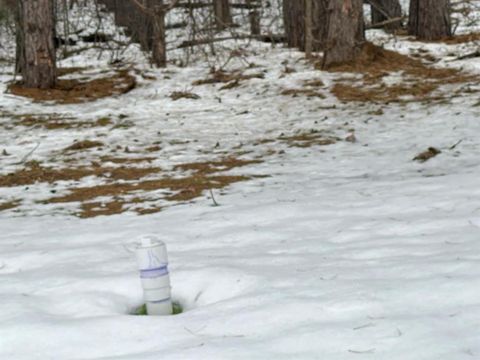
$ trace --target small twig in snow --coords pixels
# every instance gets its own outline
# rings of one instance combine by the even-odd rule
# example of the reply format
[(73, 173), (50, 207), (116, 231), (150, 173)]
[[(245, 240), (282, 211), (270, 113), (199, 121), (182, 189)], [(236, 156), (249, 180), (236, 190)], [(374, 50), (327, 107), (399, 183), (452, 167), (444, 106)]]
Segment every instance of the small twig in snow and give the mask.
[(348, 352), (355, 354), (371, 354), (375, 352), (375, 348), (371, 348), (373, 349), (363, 350), (358, 350), (348, 349)]
[(206, 325), (204, 326), (198, 330), (197, 331), (193, 331), (185, 326), (184, 325), (184, 329), (192, 335), (194, 336), (201, 337), (206, 336), (202, 334), (199, 333), (206, 328)]
[(369, 324), (365, 324), (354, 328), (352, 329), (356, 331), (357, 330), (358, 330), (370, 327), (374, 327), (376, 325), (373, 323), (367, 323)]
[(28, 158), (37, 150), (40, 145), (40, 142), (38, 142), (34, 148), (27, 154), (24, 156), (20, 162), (15, 163), (15, 165), (17, 165), (25, 163)]
[(197, 302), (200, 297), (203, 293), (203, 291), (201, 291), (195, 296), (194, 301), (195, 302)]
[(213, 206), (218, 206), (220, 205), (216, 202), (212, 189), (209, 189), (209, 190), (211, 197), (211, 198), (213, 202)]
[(462, 144), (463, 139), (460, 140), (455, 143), (455, 144), (450, 147), (449, 146), (449, 150), (454, 150), (461, 142)]

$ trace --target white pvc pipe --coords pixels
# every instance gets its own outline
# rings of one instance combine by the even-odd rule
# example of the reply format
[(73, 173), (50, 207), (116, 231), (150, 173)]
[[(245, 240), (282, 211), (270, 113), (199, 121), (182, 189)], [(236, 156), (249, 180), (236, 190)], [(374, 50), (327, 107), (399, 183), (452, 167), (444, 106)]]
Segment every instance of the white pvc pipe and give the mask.
[(136, 250), (137, 265), (140, 272), (140, 276), (148, 315), (172, 315), (171, 291), (168, 267), (168, 260), (166, 246), (163, 242), (154, 236), (147, 236), (140, 239), (141, 241)]

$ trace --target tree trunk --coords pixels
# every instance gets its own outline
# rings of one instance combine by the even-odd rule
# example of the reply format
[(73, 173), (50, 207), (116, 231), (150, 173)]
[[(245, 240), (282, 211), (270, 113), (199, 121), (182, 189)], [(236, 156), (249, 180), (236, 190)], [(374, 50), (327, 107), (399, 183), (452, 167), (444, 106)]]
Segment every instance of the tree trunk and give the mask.
[(409, 22), (408, 26), (409, 34), (415, 36), (419, 39), (426, 40), (435, 40), (450, 36), (452, 35), (450, 13), (450, 0), (411, 0), (410, 5)]
[[(135, 7), (133, 14), (130, 27), (135, 36), (134, 37), (139, 43), (143, 51), (149, 51), (153, 50), (154, 32), (153, 18), (149, 15), (147, 15), (139, 9)], [(154, 8), (155, 3), (162, 4), (162, 1), (156, 0), (139, 0), (142, 2), (149, 8)]]
[(260, 15), (258, 9), (260, 5), (260, 3), (255, 0), (247, 0), (247, 6), (249, 10), (249, 18), (251, 35), (253, 36), (257, 36), (261, 34), (260, 19)]
[(360, 52), (365, 40), (363, 18), (363, 0), (329, 0), (328, 11), (328, 25), (327, 42), (324, 57), (323, 68), (329, 68), (331, 66), (354, 61), (357, 56)]
[[(371, 18), (372, 24), (377, 24), (390, 19), (397, 18), (402, 16), (402, 9), (399, 0), (370, 0), (369, 2), (371, 5)], [(397, 22), (393, 22), (385, 26), (386, 31), (394, 31), (399, 29), (402, 25), (401, 19)]]
[(56, 80), (56, 58), (54, 42), (55, 31), (54, 10), (53, 0), (19, 0), (17, 3), (17, 45), (21, 46), (17, 52), (17, 65), (21, 71), (23, 79), (24, 86), (28, 87), (45, 89), (54, 87)]
[(217, 30), (223, 30), (231, 26), (233, 22), (231, 16), (230, 9), (229, 0), (213, 0), (213, 3), (215, 22)]
[[(283, 15), (285, 32), (287, 40), (287, 46), (305, 51), (305, 47), (307, 39), (305, 37), (306, 32), (305, 28), (310, 26), (305, 22), (306, 18), (305, 6), (306, 4), (304, 0), (283, 0)], [(324, 49), (327, 30), (327, 4), (328, 0), (311, 0), (311, 5), (312, 9), (310, 18), (311, 20), (311, 51), (320, 51)]]
[(152, 58), (153, 64), (157, 67), (162, 68), (167, 66), (166, 46), (165, 17), (166, 13), (163, 4), (163, 0), (154, 0), (155, 4), (152, 8), (152, 28), (153, 32), (152, 51)]
[(304, 0), (305, 16), (304, 20), (305, 24), (305, 42), (304, 46), (305, 48), (305, 55), (307, 58), (311, 58), (313, 49), (313, 0)]
[(15, 74), (22, 74), (25, 63), (25, 48), (24, 33), (22, 27), (22, 22), (21, 15), (22, 17), (21, 4), (17, 3), (14, 8), (14, 14), (15, 24), (16, 32), (15, 30), (16, 42), (16, 49), (15, 70)]
[(287, 40), (287, 46), (293, 48), (298, 48), (303, 51), (304, 49), (304, 29), (305, 25), (304, 20), (305, 17), (303, 1), (299, 0), (283, 0), (283, 12), (284, 24), (285, 32)]

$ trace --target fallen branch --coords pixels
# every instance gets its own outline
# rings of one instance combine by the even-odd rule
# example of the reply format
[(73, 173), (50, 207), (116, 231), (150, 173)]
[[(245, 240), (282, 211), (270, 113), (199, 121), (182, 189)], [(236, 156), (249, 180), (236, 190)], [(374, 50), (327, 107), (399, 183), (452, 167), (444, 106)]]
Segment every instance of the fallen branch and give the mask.
[(455, 59), (456, 60), (463, 60), (473, 58), (480, 57), (480, 52), (479, 50), (475, 51), (475, 52), (460, 56)]
[(223, 41), (230, 40), (254, 39), (265, 42), (273, 42), (271, 43), (284, 42), (286, 37), (283, 35), (260, 35), (256, 36), (248, 35), (236, 35), (232, 36), (215, 38), (200, 39), (184, 41), (176, 48), (183, 48), (201, 45), (210, 44)]
[(381, 28), (392, 23), (394, 23), (402, 21), (407, 18), (405, 17), (407, 16), (401, 16), (403, 17), (398, 17), (389, 19), (384, 21), (366, 26), (366, 30), (367, 29)]

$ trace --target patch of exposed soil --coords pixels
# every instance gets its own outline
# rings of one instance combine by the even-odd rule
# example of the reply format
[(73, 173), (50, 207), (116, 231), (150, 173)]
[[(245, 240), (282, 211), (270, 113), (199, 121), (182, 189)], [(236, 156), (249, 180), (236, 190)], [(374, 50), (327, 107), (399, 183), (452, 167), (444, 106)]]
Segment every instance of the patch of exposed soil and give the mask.
[(320, 79), (311, 79), (313, 80), (308, 80), (304, 81), (304, 85), (306, 86), (317, 87), (323, 87), (325, 86), (324, 82)]
[(322, 99), (325, 99), (325, 95), (320, 92), (316, 91), (312, 89), (286, 89), (281, 92), (281, 95), (288, 96), (297, 97), (301, 95), (305, 96), (310, 98), (315, 97)]
[(199, 174), (210, 174), (216, 172), (222, 171), (226, 171), (237, 167), (241, 167), (246, 166), (252, 164), (257, 164), (263, 162), (260, 160), (244, 160), (232, 157), (230, 157), (218, 161), (202, 162), (180, 164), (175, 166), (174, 170), (194, 171)]
[(420, 153), (413, 158), (414, 161), (425, 162), (441, 153), (442, 152), (438, 149), (434, 147), (429, 147), (428, 149)]
[(57, 68), (57, 76), (60, 77), (67, 75), (73, 74), (75, 73), (79, 73), (88, 69), (90, 68), (86, 67), (63, 67), (61, 68)]
[[(380, 102), (398, 102), (432, 100), (437, 100), (452, 96), (450, 90), (444, 94), (437, 93), (443, 85), (468, 84), (479, 84), (480, 80), (478, 76), (464, 73), (455, 69), (437, 68), (425, 65), (422, 61), (388, 50), (383, 49), (367, 42), (358, 58), (355, 62), (330, 67), (328, 71), (337, 72), (357, 73), (362, 74), (362, 79), (339, 79), (331, 90), (336, 97), (343, 101)], [(387, 83), (383, 80), (391, 74), (397, 74), (399, 79), (392, 84)]]
[(201, 85), (209, 84), (226, 83), (237, 82), (236, 86), (240, 81), (244, 80), (248, 80), (256, 78), (258, 79), (262, 79), (266, 78), (264, 73), (243, 74), (239, 71), (230, 72), (220, 71), (221, 70), (212, 72), (208, 78), (195, 81), (191, 84), (196, 86)]
[(194, 93), (185, 91), (174, 91), (168, 96), (174, 101), (181, 99), (188, 99), (197, 100), (201, 98), (200, 96)]
[(24, 186), (42, 182), (51, 184), (60, 181), (76, 181), (88, 176), (94, 176), (104, 178), (110, 180), (137, 180), (149, 175), (160, 172), (161, 168), (147, 168), (125, 167), (114, 168), (110, 167), (75, 167), (56, 169), (44, 167), (37, 162), (28, 162), (24, 168), (15, 172), (6, 175), (0, 176), (0, 187), (5, 187)]
[[(369, 88), (351, 84), (336, 83), (331, 90), (336, 97), (342, 101), (375, 102), (383, 103), (396, 102), (419, 101), (429, 99), (433, 100), (431, 93), (439, 87), (433, 83), (418, 83), (408, 84), (402, 83), (389, 86), (383, 83)], [(443, 99), (443, 97), (438, 97), (435, 99)]]
[[(232, 169), (262, 162), (259, 160), (246, 160), (230, 157), (221, 160), (206, 162), (179, 164), (173, 169), (185, 173), (180, 177), (167, 177), (155, 178), (151, 176), (158, 173), (162, 170), (157, 167), (147, 167), (143, 168), (126, 166), (117, 167), (103, 166), (99, 163), (92, 163), (92, 166), (66, 167), (57, 169), (43, 166), (39, 163), (34, 161), (25, 164), (25, 167), (15, 172), (0, 177), (0, 187), (28, 186), (37, 183), (46, 183), (53, 184), (59, 181), (78, 181), (85, 177), (90, 176), (102, 179), (100, 184), (93, 186), (82, 186), (70, 188), (67, 194), (53, 197), (41, 202), (52, 204), (58, 203), (81, 202), (81, 207), (77, 215), (83, 218), (104, 215), (118, 214), (127, 211), (134, 211), (140, 214), (147, 214), (160, 211), (163, 207), (158, 205), (157, 200), (180, 202), (189, 201), (200, 196), (207, 190), (223, 188), (233, 183), (248, 180), (252, 176), (241, 176), (217, 174)], [(119, 158), (101, 157), (102, 162), (111, 162), (119, 164), (128, 164), (155, 160), (151, 157), (141, 158)], [(0, 205), (0, 210), (4, 210), (18, 206), (19, 202), (14, 201)]]
[(103, 156), (100, 158), (102, 162), (111, 162), (117, 164), (128, 164), (146, 162), (151, 162), (155, 160), (157, 158), (151, 157), (147, 157), (131, 158), (115, 157), (107, 156)]
[(15, 95), (29, 98), (35, 101), (52, 101), (61, 104), (68, 104), (81, 103), (121, 94), (127, 93), (136, 87), (136, 80), (134, 76), (130, 75), (127, 70), (120, 70), (108, 77), (86, 81), (82, 81), (75, 79), (59, 79), (56, 85), (53, 89), (41, 89), (27, 88), (23, 87), (21, 83), (13, 83), (8, 88), (10, 93)]
[(324, 146), (334, 144), (342, 139), (336, 137), (330, 136), (320, 132), (312, 131), (308, 133), (302, 133), (290, 136), (282, 135), (277, 139), (287, 144), (291, 147), (297, 147), (304, 148), (314, 146)]
[(436, 42), (441, 42), (449, 45), (453, 45), (466, 43), (479, 41), (480, 39), (480, 33), (470, 33), (468, 34), (462, 34), (449, 37), (445, 38), (435, 41)]
[[(153, 180), (141, 181), (133, 183), (117, 183), (86, 187), (72, 188), (69, 194), (49, 199), (43, 203), (90, 202), (90, 205), (85, 205), (79, 215), (81, 217), (89, 217), (103, 215), (105, 211), (112, 213), (120, 213), (128, 210), (128, 204), (131, 204), (128, 199), (128, 195), (138, 194), (142, 192), (150, 192), (160, 190), (169, 190), (175, 193), (165, 196), (165, 200), (183, 202), (191, 200), (202, 195), (205, 190), (223, 188), (233, 183), (247, 180), (251, 177), (243, 176), (214, 176), (202, 174), (195, 174), (195, 175), (179, 178), (168, 178)], [(100, 197), (112, 197), (116, 199), (114, 203), (108, 206), (106, 210), (94, 211), (98, 206), (97, 202), (90, 201)], [(133, 203), (139, 203), (138, 197)]]
[(100, 118), (93, 122), (85, 121), (78, 121), (73, 117), (67, 117), (55, 114), (48, 114), (46, 115), (27, 115), (21, 116), (19, 120), (15, 122), (15, 125), (37, 128), (44, 128), (48, 130), (63, 129), (94, 128), (92, 127), (104, 127), (112, 124), (111, 119), (104, 117)]
[(84, 140), (82, 141), (77, 141), (75, 142), (70, 146), (64, 149), (64, 152), (75, 151), (80, 151), (92, 148), (97, 148), (102, 147), (105, 145), (103, 143), (99, 141)]
[(114, 200), (106, 203), (100, 202), (86, 202), (81, 204), (81, 211), (77, 215), (81, 218), (87, 218), (99, 216), (104, 215), (112, 215), (119, 214), (125, 211), (123, 202)]
[(18, 207), (20, 204), (21, 203), (20, 200), (14, 200), (8, 202), (0, 203), (0, 211), (3, 211), (12, 209)]

